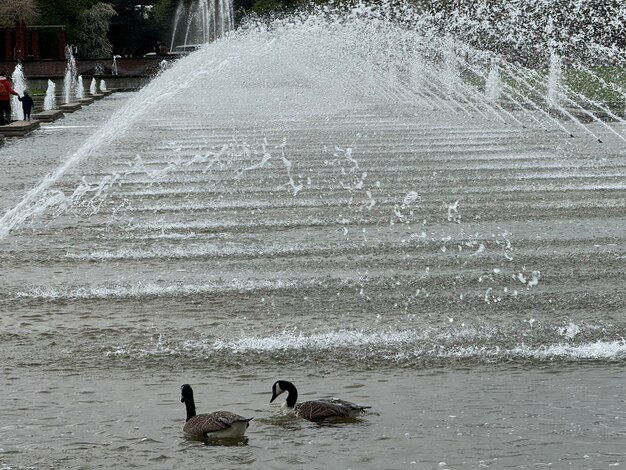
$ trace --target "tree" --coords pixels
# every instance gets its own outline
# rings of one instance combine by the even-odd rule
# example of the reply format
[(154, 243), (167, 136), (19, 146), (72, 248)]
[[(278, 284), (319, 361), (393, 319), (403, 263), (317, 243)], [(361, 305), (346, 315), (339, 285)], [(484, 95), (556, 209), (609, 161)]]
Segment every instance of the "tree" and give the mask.
[(35, 22), (40, 15), (39, 6), (36, 0), (20, 0), (16, 2), (8, 2), (0, 3), (0, 27), (12, 27), (17, 22), (23, 22), (27, 24)]
[[(83, 11), (87, 10), (100, 0), (37, 0), (40, 7), (41, 15), (38, 22), (39, 25), (64, 25), (66, 30), (68, 43), (75, 44), (79, 43), (79, 36), (81, 32), (80, 26), (81, 24), (80, 15)], [(18, 2), (23, 0), (9, 0), (14, 2)]]
[(108, 34), (112, 18), (117, 15), (113, 6), (107, 3), (97, 3), (87, 10), (83, 11), (80, 15), (81, 27), (81, 31), (79, 35), (81, 45), (85, 50), (83, 55), (91, 57), (111, 57), (113, 50)]
[(114, 54), (140, 56), (152, 50), (157, 40), (166, 41), (171, 31), (174, 12), (167, 13), (167, 5), (160, 1), (155, 4), (155, 0), (108, 0), (114, 7), (118, 15), (112, 20), (109, 36), (113, 45)]

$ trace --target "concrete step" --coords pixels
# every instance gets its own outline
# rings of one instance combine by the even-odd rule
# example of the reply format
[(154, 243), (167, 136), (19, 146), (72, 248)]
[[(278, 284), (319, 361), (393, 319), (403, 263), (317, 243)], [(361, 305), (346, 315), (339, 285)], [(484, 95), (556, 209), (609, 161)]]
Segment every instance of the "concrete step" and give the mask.
[(63, 104), (59, 106), (59, 109), (63, 111), (64, 112), (68, 112), (70, 113), (78, 110), (82, 107), (81, 103), (77, 102), (71, 102), (69, 103)]
[(37, 121), (15, 121), (8, 124), (0, 127), (0, 135), (7, 137), (12, 137), (23, 136), (27, 134), (40, 127), (40, 123)]
[(61, 110), (47, 110), (32, 115), (31, 118), (42, 122), (52, 122), (62, 117), (65, 113)]

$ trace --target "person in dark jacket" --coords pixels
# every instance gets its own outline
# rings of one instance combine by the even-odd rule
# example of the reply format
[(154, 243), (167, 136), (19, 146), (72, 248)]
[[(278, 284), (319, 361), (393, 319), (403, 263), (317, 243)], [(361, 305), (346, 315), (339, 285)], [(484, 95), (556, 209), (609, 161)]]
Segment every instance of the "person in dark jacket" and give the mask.
[(31, 111), (34, 106), (33, 99), (29, 95), (28, 91), (24, 90), (22, 98), (18, 96), (18, 100), (22, 102), (22, 107), (24, 115), (24, 120), (29, 121), (31, 120)]
[(15, 95), (19, 97), (18, 93), (12, 88), (10, 83), (6, 76), (4, 70), (0, 74), (0, 125), (10, 124), (11, 120), (11, 108), (10, 95)]

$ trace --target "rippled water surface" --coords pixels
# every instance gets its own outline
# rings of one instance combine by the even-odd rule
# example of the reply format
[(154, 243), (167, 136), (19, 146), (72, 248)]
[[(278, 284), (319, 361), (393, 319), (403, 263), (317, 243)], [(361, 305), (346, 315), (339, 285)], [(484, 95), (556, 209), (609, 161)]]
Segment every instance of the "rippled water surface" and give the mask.
[[(625, 253), (625, 156), (623, 142), (599, 122), (588, 126), (604, 143), (600, 144), (578, 129), (572, 139), (558, 127), (524, 125), (480, 113), (454, 110), (463, 104), (449, 99), (449, 108), (410, 99), (407, 91), (366, 82), (359, 90), (312, 67), (293, 41), (252, 36), (212, 45), (181, 61), (139, 93), (119, 93), (2, 147), (0, 246), (0, 463), (5, 468), (534, 468), (606, 468), (626, 464), (624, 257)], [(356, 423), (321, 426), (280, 416), (279, 404), (269, 404), (272, 383), (279, 378), (296, 382), (302, 399), (334, 395), (373, 407)], [(193, 384), (199, 411), (226, 409), (254, 417), (245, 440), (234, 446), (212, 446), (184, 440), (180, 384)], [(624, 135), (623, 121), (611, 127)]]

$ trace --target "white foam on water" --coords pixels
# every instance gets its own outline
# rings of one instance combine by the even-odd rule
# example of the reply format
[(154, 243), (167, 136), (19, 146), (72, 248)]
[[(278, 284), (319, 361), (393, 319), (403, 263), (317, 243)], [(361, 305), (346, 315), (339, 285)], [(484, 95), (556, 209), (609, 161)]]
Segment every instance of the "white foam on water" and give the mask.
[(566, 336), (567, 338), (572, 339), (581, 332), (581, 330), (579, 326), (572, 322), (571, 321), (568, 325), (559, 329), (559, 333), (563, 336)]
[[(325, 220), (317, 218), (307, 218), (305, 219), (266, 219), (262, 221), (234, 221), (222, 220), (218, 222), (193, 221), (189, 222), (155, 222), (139, 223), (130, 228), (141, 231), (148, 230), (212, 230), (222, 228), (226, 229), (258, 227), (284, 227), (292, 225), (296, 226), (301, 225), (323, 225), (329, 222)], [(220, 209), (225, 208), (217, 206)], [(333, 223), (341, 223), (335, 222), (333, 218)]]
[(555, 344), (533, 349), (523, 346), (518, 347), (511, 350), (512, 355), (542, 360), (563, 359), (601, 359), (620, 360), (626, 358), (626, 340), (621, 339), (613, 341), (601, 341), (589, 342), (576, 345), (564, 344)]
[(280, 279), (274, 280), (247, 280), (234, 279), (224, 282), (210, 282), (198, 284), (162, 284), (150, 282), (125, 285), (76, 287), (39, 286), (25, 291), (17, 291), (14, 296), (19, 299), (31, 299), (55, 301), (62, 300), (129, 299), (156, 296), (165, 296), (169, 297), (195, 295), (236, 291), (274, 290), (289, 289), (299, 286), (313, 287), (322, 281), (297, 281)]
[[(622, 339), (612, 341), (600, 340), (575, 344), (553, 343), (535, 346), (520, 345), (507, 347), (495, 344), (475, 345), (479, 342), (485, 343), (493, 339), (489, 333), (471, 328), (465, 328), (454, 332), (439, 331), (434, 329), (396, 331), (392, 330), (374, 331), (342, 329), (317, 333), (309, 333), (292, 330), (266, 336), (258, 335), (237, 337), (226, 339), (191, 339), (179, 340), (160, 335), (157, 341), (150, 340), (150, 346), (121, 346), (105, 352), (106, 356), (149, 356), (178, 355), (206, 357), (216, 354), (238, 355), (240, 359), (247, 357), (257, 362), (259, 355), (268, 355), (268, 360), (277, 353), (292, 354), (306, 351), (320, 353), (338, 351), (350, 356), (358, 356), (360, 361), (373, 361), (399, 365), (432, 360), (468, 360), (489, 363), (503, 361), (510, 362), (534, 360), (541, 361), (572, 360), (623, 360), (626, 356), (626, 340)], [(464, 340), (467, 346), (457, 344)]]
[(218, 340), (213, 343), (213, 350), (226, 350), (230, 352), (239, 354), (251, 352), (268, 352), (290, 350), (315, 349), (319, 350), (350, 347), (369, 346), (391, 346), (403, 344), (426, 338), (421, 334), (412, 331), (390, 332), (368, 332), (360, 331), (341, 330), (317, 334), (309, 334), (285, 332), (279, 335), (267, 337), (247, 337), (230, 340)]
[(407, 207), (411, 205), (417, 201), (419, 196), (417, 192), (415, 191), (410, 191), (404, 196), (402, 204), (403, 207)]
[(583, 343), (577, 345), (558, 343), (533, 347), (531, 346), (521, 345), (510, 348), (496, 345), (474, 346), (453, 346), (448, 348), (443, 344), (434, 351), (428, 351), (420, 349), (408, 349), (395, 354), (394, 361), (401, 363), (415, 359), (439, 359), (476, 360), (480, 362), (518, 361), (535, 360), (545, 361), (568, 360), (621, 360), (626, 358), (626, 341), (622, 339), (613, 341), (598, 341)]
[[(294, 199), (284, 202), (275, 201), (271, 202), (260, 200), (240, 200), (232, 199), (227, 201), (186, 201), (171, 203), (156, 203), (146, 202), (140, 207), (132, 207), (125, 210), (129, 212), (183, 211), (218, 210), (230, 209), (237, 210), (255, 210), (272, 209), (285, 207), (304, 208), (327, 207), (335, 205), (345, 204), (345, 200), (333, 200), (326, 199), (322, 202), (318, 200)], [(138, 229), (153, 229), (157, 224), (148, 222), (146, 223), (138, 223), (134, 227)], [(182, 228), (181, 225), (203, 225), (199, 222), (181, 223), (179, 227), (174, 227), (175, 223), (166, 223), (171, 228)]]
[[(184, 247), (171, 249), (159, 248), (141, 249), (143, 248), (125, 248), (114, 251), (108, 250), (98, 250), (90, 252), (74, 253), (69, 253), (65, 256), (70, 259), (91, 260), (119, 260), (169, 258), (191, 258), (205, 256), (227, 256), (244, 252), (242, 249), (222, 243), (222, 244), (207, 245), (200, 247)], [(163, 233), (163, 238), (167, 238), (167, 234)], [(257, 251), (248, 247), (247, 250)]]

